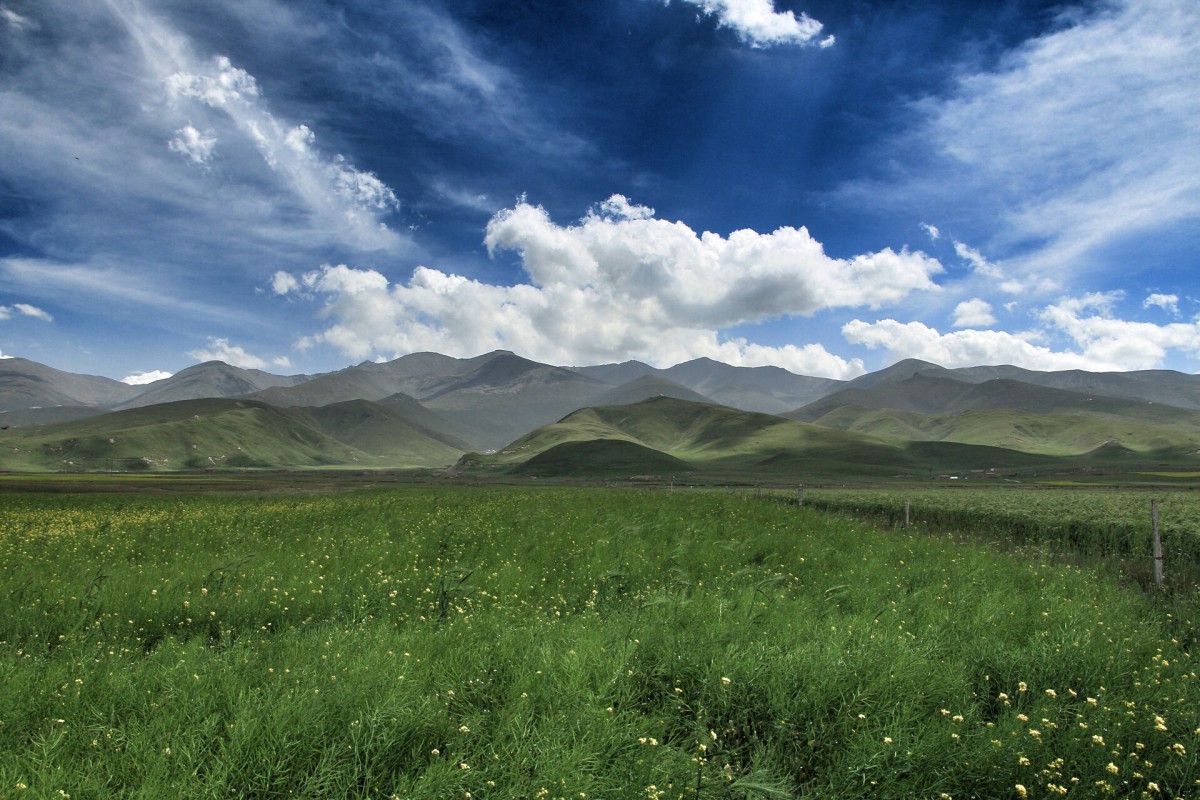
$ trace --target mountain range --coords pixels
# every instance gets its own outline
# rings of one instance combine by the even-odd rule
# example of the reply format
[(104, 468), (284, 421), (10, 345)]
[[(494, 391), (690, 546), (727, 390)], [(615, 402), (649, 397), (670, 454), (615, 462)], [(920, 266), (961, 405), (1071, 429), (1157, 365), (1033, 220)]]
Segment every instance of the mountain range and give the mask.
[(803, 376), (775, 367), (737, 367), (702, 358), (662, 370), (637, 361), (577, 368), (538, 363), (504, 350), (464, 360), (434, 353), (415, 353), (387, 362), (367, 362), (325, 374), (283, 376), (212, 361), (194, 365), (164, 380), (136, 387), (106, 378), (70, 373), (18, 357), (0, 360), (0, 470), (226, 468), (231, 467), (445, 467), (458, 461), (476, 468), (546, 474), (595, 471), (787, 471), (803, 465), (841, 472), (863, 470), (922, 472), (983, 466), (1034, 467), (1055, 459), (1140, 460), (1186, 466), (1200, 463), (1200, 376), (1168, 371), (1095, 373), (1080, 371), (1040, 372), (1004, 365), (950, 369), (911, 359), (849, 381)]

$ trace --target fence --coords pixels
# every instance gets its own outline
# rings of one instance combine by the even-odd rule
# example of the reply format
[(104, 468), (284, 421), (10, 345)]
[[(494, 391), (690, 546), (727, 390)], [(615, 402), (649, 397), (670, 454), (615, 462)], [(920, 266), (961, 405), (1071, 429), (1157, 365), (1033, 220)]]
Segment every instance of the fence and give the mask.
[(1064, 490), (943, 490), (919, 493), (915, 497), (895, 490), (807, 490), (799, 485), (793, 501), (807, 508), (853, 516), (886, 527), (979, 536), (1042, 552), (1117, 561), (1142, 584), (1200, 584), (1200, 528), (1196, 528), (1200, 510), (1200, 498), (1182, 493), (1172, 496), (1166, 504), (1143, 494), (1087, 493)]

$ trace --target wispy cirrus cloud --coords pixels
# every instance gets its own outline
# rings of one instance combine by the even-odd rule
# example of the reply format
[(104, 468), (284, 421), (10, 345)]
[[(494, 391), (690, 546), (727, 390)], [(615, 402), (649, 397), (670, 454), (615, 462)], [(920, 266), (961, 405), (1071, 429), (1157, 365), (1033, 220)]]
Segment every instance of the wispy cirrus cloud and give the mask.
[(0, 100), (0, 157), (11, 196), (20, 199), (0, 221), (4, 234), (30, 249), (22, 255), (79, 267), (116, 253), (127, 267), (187, 275), (201, 262), (229, 283), (257, 279), (263, 262), (316, 251), (406, 253), (411, 239), (389, 226), (399, 203), (397, 195), (375, 173), (334, 150), (321, 147), (319, 124), (289, 119), (277, 111), (252, 74), (173, 27), (166, 7), (138, 0), (115, 0), (83, 6), (63, 0), (48, 0), (30, 8), (27, 17), (40, 35), (8, 35), (2, 43), (10, 57)]
[[(1055, 28), (1011, 50), (986, 69), (966, 64), (948, 92), (923, 98), (909, 108), (922, 120), (880, 151), (890, 164), (887, 178), (849, 181), (839, 193), (844, 201), (894, 209), (915, 209), (967, 233), (1002, 264), (1013, 287), (1055, 293), (1104, 264), (1124, 269), (1124, 259), (1111, 253), (1124, 244), (1200, 217), (1200, 148), (1196, 148), (1200, 93), (1193, 90), (1200, 78), (1200, 6), (1190, 0), (1118, 0), (1088, 10), (1066, 10)], [(987, 259), (975, 259), (981, 250), (972, 247), (960, 254), (983, 267)]]
[(99, 262), (67, 263), (53, 260), (20, 258), (0, 258), (0, 275), (7, 284), (33, 296), (50, 299), (79, 313), (96, 313), (110, 317), (144, 313), (141, 309), (152, 308), (169, 315), (212, 320), (231, 320), (241, 315), (236, 310), (186, 297), (178, 282), (169, 277), (150, 276), (136, 269)]
[[(255, 78), (223, 56), (218, 56), (207, 66), (191, 65), (166, 77), (164, 83), (169, 97), (177, 104), (188, 98), (226, 115), (240, 133), (257, 148), (267, 166), (279, 176), (297, 199), (334, 234), (361, 248), (369, 250), (389, 250), (398, 247), (400, 237), (383, 222), (382, 215), (399, 207), (399, 201), (394, 192), (373, 173), (357, 169), (342, 155), (325, 156), (316, 146), (316, 134), (305, 124), (292, 125), (281, 120), (267, 108)], [(195, 160), (207, 163), (211, 157), (211, 145), (203, 145), (207, 141), (215, 142), (215, 137), (194, 137), (187, 133), (190, 124), (183, 129), (189, 141), (178, 145), (179, 137), (172, 140), (171, 150), (184, 150)], [(200, 146), (206, 158), (198, 159), (193, 155)], [(197, 145), (189, 146), (192, 139), (198, 139)]]
[(49, 313), (38, 307), (25, 303), (16, 303), (11, 306), (6, 306), (0, 305), (0, 320), (8, 319), (15, 315), (25, 316), (48, 322), (53, 321), (53, 317)]
[(39, 28), (38, 24), (32, 19), (18, 13), (7, 6), (0, 6), (0, 21), (3, 21), (5, 25), (19, 32), (24, 32), (36, 30)]

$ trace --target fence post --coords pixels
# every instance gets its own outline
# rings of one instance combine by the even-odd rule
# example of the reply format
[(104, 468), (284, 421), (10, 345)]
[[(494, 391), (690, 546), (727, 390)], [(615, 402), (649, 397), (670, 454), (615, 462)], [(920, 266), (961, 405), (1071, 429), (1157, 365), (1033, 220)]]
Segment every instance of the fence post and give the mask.
[(1154, 562), (1154, 579), (1156, 587), (1162, 587), (1164, 582), (1163, 557), (1163, 551), (1159, 523), (1158, 504), (1157, 499), (1152, 499), (1151, 504), (1153, 556)]
[(796, 502), (797, 506), (803, 506), (804, 500), (804, 488), (803, 484), (799, 484), (797, 488), (797, 498)]
[(910, 498), (906, 497), (904, 505), (904, 529), (909, 531), (910, 523)]

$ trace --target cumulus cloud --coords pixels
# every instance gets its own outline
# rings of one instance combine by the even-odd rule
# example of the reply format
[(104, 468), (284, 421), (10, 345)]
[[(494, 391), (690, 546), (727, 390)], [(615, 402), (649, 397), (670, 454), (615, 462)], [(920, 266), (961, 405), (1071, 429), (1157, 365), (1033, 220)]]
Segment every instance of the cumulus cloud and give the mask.
[(1092, 293), (1079, 298), (1067, 298), (1042, 310), (1039, 317), (1047, 325), (1064, 333), (1072, 339), (1085, 355), (1101, 363), (1112, 365), (1110, 369), (1146, 369), (1160, 366), (1169, 350), (1175, 350), (1194, 358), (1200, 357), (1200, 321), (1162, 325), (1139, 321), (1122, 320), (1113, 316), (1112, 307), (1120, 297), (1120, 293)]
[[(919, 321), (902, 323), (890, 318), (871, 323), (856, 319), (843, 326), (842, 334), (850, 343), (885, 349), (895, 358), (917, 357), (949, 367), (1004, 363), (1041, 370), (1084, 369), (1094, 371), (1113, 371), (1160, 368), (1171, 350), (1193, 359), (1200, 358), (1200, 321), (1162, 325), (1116, 318), (1111, 314), (1119, 293), (1093, 293), (1079, 297), (1063, 299), (1040, 310), (1035, 317), (1041, 326), (1021, 333), (972, 329), (943, 333)], [(1041, 342), (1055, 338), (1065, 339), (1069, 346), (1057, 350)]]
[(332, 324), (303, 342), (324, 341), (354, 358), (428, 350), (469, 356), (502, 347), (548, 362), (581, 364), (639, 358), (658, 364), (671, 364), (701, 356), (747, 365), (774, 364), (803, 373), (847, 378), (863, 372), (862, 361), (841, 359), (815, 344), (772, 347), (721, 335), (721, 328), (787, 315), (802, 315), (836, 307), (879, 307), (916, 291), (937, 289), (931, 277), (942, 269), (938, 261), (920, 253), (882, 251), (844, 259), (830, 258), (804, 228), (782, 228), (767, 234), (742, 229), (725, 237), (654, 217), (654, 211), (615, 194), (574, 225), (560, 226), (542, 208), (523, 201), (493, 216), (484, 239), (490, 252), (516, 251), (530, 281), (505, 287), (419, 266), (406, 283), (392, 283), (380, 271), (328, 265), (300, 276), (277, 272), (271, 283), (276, 295), (325, 297), (323, 312)]
[(40, 308), (26, 303), (16, 303), (11, 306), (0, 306), (0, 320), (12, 318), (13, 314), (30, 317), (48, 322), (53, 321), (52, 315)]
[(1078, 354), (1057, 352), (1045, 346), (1036, 345), (1021, 336), (1004, 331), (970, 329), (943, 334), (934, 328), (917, 321), (902, 323), (893, 319), (879, 320), (873, 323), (855, 319), (841, 327), (843, 335), (850, 343), (885, 349), (896, 359), (917, 358), (952, 368), (985, 364), (1008, 364), (1041, 370), (1088, 369), (1096, 366)]
[(1175, 316), (1179, 316), (1178, 300), (1178, 296), (1174, 294), (1170, 294), (1152, 293), (1143, 302), (1143, 308), (1158, 307)]
[(208, 341), (209, 345), (207, 349), (199, 349), (188, 351), (187, 355), (195, 359), (199, 362), (214, 361), (222, 361), (233, 366), (248, 369), (264, 369), (267, 365), (267, 361), (246, 351), (242, 346), (231, 344), (227, 338), (218, 338), (210, 337)]
[(543, 208), (522, 202), (495, 215), (487, 226), (485, 241), (490, 253), (508, 249), (519, 253), (532, 283), (547, 290), (586, 290), (613, 307), (626, 306), (636, 309), (633, 317), (651, 325), (660, 320), (719, 327), (785, 315), (810, 314), (821, 309), (841, 307), (877, 307), (901, 299), (913, 291), (937, 289), (932, 277), (943, 270), (938, 261), (919, 252), (884, 250), (847, 259), (831, 259), (805, 228), (782, 227), (768, 234), (746, 229), (732, 232), (727, 238), (712, 232), (697, 233), (685, 224), (655, 218), (651, 209), (633, 204), (616, 194), (574, 226), (557, 226)]
[[(719, 26), (733, 29), (743, 41), (754, 47), (762, 47), (786, 44), (810, 44), (820, 33), (824, 25), (803, 13), (798, 17), (791, 11), (776, 12), (770, 0), (681, 0), (686, 3), (700, 8), (705, 15), (716, 17)], [(834, 44), (834, 37), (828, 36), (817, 43), (823, 48)]]
[(940, 237), (941, 234), (939, 228), (932, 224), (921, 222), (920, 226), (926, 233), (932, 241), (937, 241)]
[(992, 305), (981, 299), (976, 298), (958, 303), (954, 311), (953, 326), (957, 328), (986, 327), (994, 324), (997, 320), (992, 313)]
[(132, 373), (120, 379), (124, 383), (136, 386), (145, 385), (171, 377), (172, 373), (160, 370), (153, 370), (149, 371), (141, 371)]

